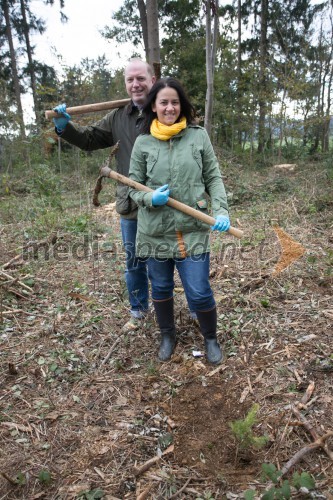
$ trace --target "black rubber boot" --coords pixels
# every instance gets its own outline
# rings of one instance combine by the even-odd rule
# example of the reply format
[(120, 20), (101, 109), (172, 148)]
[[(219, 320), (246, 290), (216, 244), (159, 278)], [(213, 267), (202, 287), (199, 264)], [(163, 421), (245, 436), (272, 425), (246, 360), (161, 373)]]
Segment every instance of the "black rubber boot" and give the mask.
[(159, 349), (158, 357), (160, 361), (167, 361), (170, 359), (175, 347), (176, 343), (176, 333), (174, 319), (174, 302), (173, 298), (165, 300), (159, 301), (153, 300), (154, 307), (157, 319), (161, 334), (161, 341)]
[(212, 364), (218, 364), (222, 361), (223, 357), (221, 349), (217, 341), (217, 337), (216, 333), (217, 329), (217, 315), (216, 306), (212, 310), (203, 312), (201, 311), (196, 311), (198, 320), (200, 325), (201, 332), (204, 337), (205, 346), (206, 350), (206, 354), (208, 362)]

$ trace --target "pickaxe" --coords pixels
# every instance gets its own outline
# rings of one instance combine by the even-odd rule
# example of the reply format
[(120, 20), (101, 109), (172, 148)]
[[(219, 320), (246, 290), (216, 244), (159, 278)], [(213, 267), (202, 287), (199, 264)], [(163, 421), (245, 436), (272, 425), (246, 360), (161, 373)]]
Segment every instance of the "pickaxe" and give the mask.
[[(191, 207), (170, 197), (169, 197), (167, 205), (175, 209), (193, 217), (211, 226), (215, 224), (215, 220), (214, 218)], [(148, 192), (153, 192), (154, 190), (148, 187), (122, 175), (112, 170), (107, 166), (103, 166), (100, 171), (101, 177), (106, 177), (111, 178), (115, 180), (133, 188), (137, 190)], [(234, 227), (230, 226), (228, 233), (240, 239), (243, 237), (243, 231)]]
[[(71, 115), (75, 115), (84, 114), (101, 111), (105, 111), (125, 106), (132, 100), (128, 98), (126, 99), (89, 104), (71, 107), (68, 107), (65, 111)], [(45, 115), (46, 119), (50, 119), (59, 116), (57, 112), (53, 110), (46, 110)]]
[[(115, 154), (119, 146), (119, 141), (112, 149), (106, 163), (100, 170), (100, 175), (96, 183), (93, 198), (93, 203), (95, 206), (99, 206), (98, 195), (102, 188), (102, 180), (104, 177), (111, 178), (121, 183), (138, 190), (152, 193), (153, 189), (152, 189), (125, 176), (114, 171), (108, 166), (110, 164), (112, 156)], [(169, 197), (167, 205), (211, 226), (215, 224), (215, 220), (214, 218), (179, 201)], [(227, 232), (239, 239), (243, 237), (243, 231), (231, 226)]]
[[(282, 249), (282, 253), (273, 273), (273, 277), (277, 275), (286, 268), (293, 262), (297, 260), (303, 255), (305, 251), (304, 247), (295, 241), (280, 228), (274, 228)], [(118, 100), (71, 107), (67, 108), (67, 112), (72, 115), (84, 114), (93, 112), (110, 110), (127, 105), (130, 102), (130, 98)], [(101, 181), (103, 177), (109, 177), (123, 183), (144, 191), (151, 191), (147, 187), (138, 183), (132, 184), (135, 182), (111, 170), (108, 166), (103, 166), (100, 172), (101, 174), (96, 184), (93, 203), (97, 206), (99, 205), (98, 198), (98, 194), (102, 187)], [(176, 200), (169, 198), (168, 205), (203, 221), (210, 225), (214, 225), (215, 219), (192, 208)], [(231, 226), (228, 232), (238, 238), (242, 238), (244, 232)], [(44, 115), (48, 120), (59, 115), (54, 110), (47, 110)], [(128, 183), (130, 180), (131, 184)]]
[[(111, 170), (108, 166), (101, 167), (100, 174), (95, 189), (93, 203), (97, 206), (99, 205), (98, 198), (98, 194), (102, 188), (101, 179), (104, 177), (109, 177), (131, 187), (139, 190), (148, 192), (153, 191), (151, 188), (136, 182), (118, 173)], [(97, 111), (113, 109), (124, 106), (130, 102), (130, 99), (121, 99), (123, 100), (105, 102), (85, 105), (72, 107), (68, 107), (66, 110), (71, 115), (83, 114)], [(172, 207), (206, 223), (211, 226), (215, 224), (215, 219), (212, 217), (169, 197), (167, 205)], [(231, 226), (228, 232), (238, 238), (242, 238), (244, 232)], [(47, 110), (44, 116), (48, 119), (58, 116), (58, 113), (53, 110)], [(114, 154), (118, 145), (116, 145), (111, 152), (109, 160)]]
[[(294, 262), (301, 258), (305, 251), (305, 249), (302, 245), (295, 241), (284, 231), (277, 226), (272, 228), (278, 237), (282, 252), (276, 264), (271, 276), (275, 277)], [(103, 177), (107, 177), (139, 190), (147, 192), (151, 192), (154, 190), (148, 187), (111, 170), (109, 166), (105, 165), (100, 170), (100, 175), (97, 181), (94, 193), (93, 202), (95, 206), (99, 206), (98, 195), (102, 188), (102, 181)], [(211, 226), (215, 224), (214, 218), (170, 197), (169, 198), (167, 205), (182, 212), (206, 223)], [(243, 231), (237, 228), (231, 226), (227, 232), (240, 240), (243, 236)], [(111, 157), (115, 152), (115, 148), (111, 152)]]

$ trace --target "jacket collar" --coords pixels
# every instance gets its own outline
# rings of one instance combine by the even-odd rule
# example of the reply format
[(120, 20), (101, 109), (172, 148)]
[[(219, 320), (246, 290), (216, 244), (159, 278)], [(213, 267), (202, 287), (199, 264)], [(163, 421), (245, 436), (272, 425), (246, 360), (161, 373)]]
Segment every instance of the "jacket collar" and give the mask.
[(126, 113), (129, 115), (137, 111), (139, 114), (140, 112), (140, 111), (138, 107), (131, 101), (126, 107)]

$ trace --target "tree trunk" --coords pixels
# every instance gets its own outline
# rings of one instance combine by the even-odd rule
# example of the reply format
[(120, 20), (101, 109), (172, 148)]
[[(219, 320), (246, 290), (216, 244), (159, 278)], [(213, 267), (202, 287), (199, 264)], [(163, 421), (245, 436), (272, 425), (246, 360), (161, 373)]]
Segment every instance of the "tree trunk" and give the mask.
[(237, 9), (238, 26), (237, 55), (237, 72), (238, 76), (237, 95), (237, 141), (240, 146), (242, 142), (242, 125), (241, 127), (242, 121), (241, 117), (242, 115), (242, 102), (241, 83), (242, 79), (241, 56), (241, 36), (242, 32), (241, 17), (241, 0), (238, 0)]
[(267, 51), (267, 33), (268, 11), (268, 0), (261, 0), (261, 23), (260, 46), (260, 54), (259, 83), (259, 112), (258, 135), (258, 151), (259, 153), (263, 152), (265, 145), (265, 139), (266, 135), (265, 130), (265, 125), (267, 110), (267, 84), (266, 73)]
[(40, 116), (38, 103), (37, 92), (37, 86), (33, 60), (32, 55), (32, 50), (30, 42), (29, 31), (29, 26), (27, 21), (25, 1), (24, 0), (20, 0), (21, 6), (21, 11), (23, 23), (23, 30), (26, 44), (26, 48), (28, 60), (28, 70), (30, 77), (34, 106), (34, 110), (36, 119), (37, 129), (40, 130)]
[(157, 0), (146, 0), (147, 25), (148, 37), (148, 62), (154, 67), (156, 76), (158, 79), (160, 76), (160, 56), (159, 33), (158, 10), (158, 4)]
[(148, 34), (147, 19), (147, 15), (146, 6), (144, 0), (137, 0), (138, 8), (140, 16), (141, 25), (143, 37), (144, 47), (147, 62), (149, 59), (149, 51)]
[(331, 111), (330, 113), (331, 105), (331, 95), (332, 87), (333, 71), (333, 67), (331, 67), (331, 71), (329, 81), (327, 92), (327, 101), (326, 114), (324, 128), (323, 147), (323, 151), (328, 153), (329, 149), (329, 136), (331, 117)]
[[(310, 153), (312, 154), (318, 151), (320, 141), (322, 126), (322, 120), (323, 116), (322, 111), (322, 101), (321, 97), (322, 93), (322, 89), (324, 88), (324, 66), (323, 62), (322, 57), (319, 57), (319, 71), (317, 84), (318, 88), (317, 93), (317, 110), (315, 130), (312, 144), (310, 149)], [(322, 52), (322, 25), (321, 28), (318, 46), (318, 51), (320, 55)]]
[(10, 54), (12, 72), (14, 87), (15, 94), (17, 106), (20, 131), (22, 139), (25, 139), (26, 137), (21, 97), (19, 79), (16, 60), (16, 56), (13, 41), (11, 26), (9, 9), (8, 0), (3, 0), (2, 4), (3, 6), (3, 11), (6, 24), (6, 35), (8, 42)]
[(283, 91), (283, 93), (281, 103), (279, 118), (279, 138), (278, 157), (278, 161), (281, 162), (282, 150), (282, 146), (284, 134), (285, 113), (286, 108), (285, 103), (286, 93), (286, 89), (284, 86)]
[(329, 150), (329, 135), (331, 116), (331, 97), (333, 74), (333, 65), (332, 67), (333, 49), (332, 41), (333, 35), (333, 25), (331, 20), (331, 48), (327, 62), (327, 66), (329, 74), (329, 79), (327, 89), (327, 95), (326, 110), (324, 120), (323, 128), (322, 151), (327, 153)]
[[(214, 91), (214, 71), (217, 47), (218, 29), (218, 24), (219, 20), (218, 13), (219, 4), (218, 0), (207, 0), (206, 5), (206, 75), (207, 87), (206, 96), (205, 117), (204, 126), (209, 136), (211, 136), (212, 126), (213, 103)], [(212, 13), (213, 15), (214, 23), (213, 34), (212, 32)]]

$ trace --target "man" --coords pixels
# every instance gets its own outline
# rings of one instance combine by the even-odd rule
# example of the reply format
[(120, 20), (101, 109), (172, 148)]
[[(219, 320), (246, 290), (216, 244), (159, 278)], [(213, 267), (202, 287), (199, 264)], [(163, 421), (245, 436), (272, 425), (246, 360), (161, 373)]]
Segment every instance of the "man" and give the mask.
[[(86, 151), (108, 148), (120, 141), (116, 157), (117, 171), (123, 175), (128, 176), (131, 152), (136, 138), (139, 134), (143, 120), (142, 109), (148, 94), (155, 80), (151, 66), (140, 59), (132, 59), (125, 68), (124, 72), (126, 92), (132, 100), (127, 106), (113, 110), (96, 123), (83, 127), (73, 123), (70, 116), (66, 111), (66, 105), (62, 104), (53, 109), (60, 114), (54, 121), (57, 134), (70, 143)], [(120, 216), (120, 222), (123, 241), (126, 253), (126, 265), (125, 278), (129, 296), (131, 318), (124, 326), (124, 330), (134, 330), (138, 328), (140, 321), (145, 315), (148, 309), (148, 281), (146, 264), (135, 257), (135, 244), (137, 228), (137, 206), (128, 195), (129, 187), (119, 184), (116, 193), (116, 209)]]

